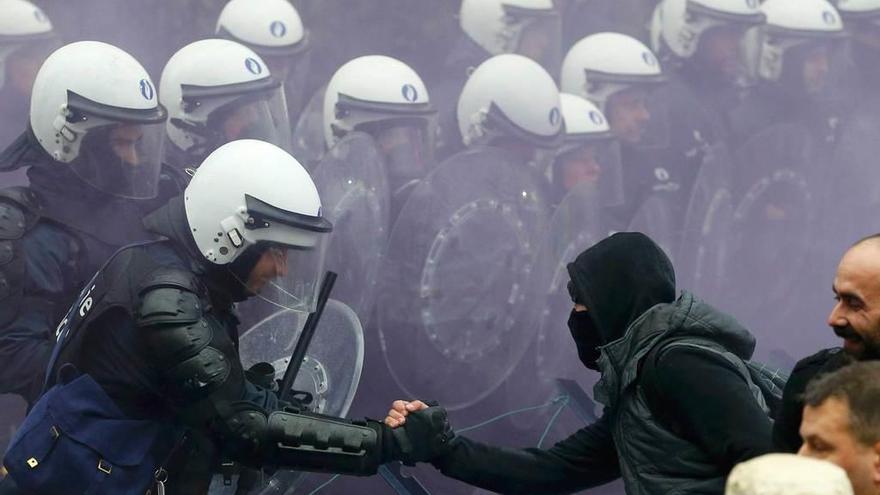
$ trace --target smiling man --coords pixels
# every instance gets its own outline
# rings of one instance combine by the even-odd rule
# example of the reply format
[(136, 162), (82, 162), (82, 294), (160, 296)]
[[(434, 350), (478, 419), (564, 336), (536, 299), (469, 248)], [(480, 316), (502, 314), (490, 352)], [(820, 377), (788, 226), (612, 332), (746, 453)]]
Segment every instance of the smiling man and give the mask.
[(795, 452), (801, 447), (801, 439), (798, 432), (801, 425), (804, 393), (808, 383), (819, 375), (834, 371), (854, 361), (880, 360), (880, 234), (875, 234), (856, 243), (845, 253), (838, 267), (833, 284), (833, 290), (836, 302), (827, 322), (836, 335), (843, 339), (842, 347), (823, 350), (800, 361), (795, 367), (784, 392), (783, 406), (774, 426), (774, 445), (781, 451)]

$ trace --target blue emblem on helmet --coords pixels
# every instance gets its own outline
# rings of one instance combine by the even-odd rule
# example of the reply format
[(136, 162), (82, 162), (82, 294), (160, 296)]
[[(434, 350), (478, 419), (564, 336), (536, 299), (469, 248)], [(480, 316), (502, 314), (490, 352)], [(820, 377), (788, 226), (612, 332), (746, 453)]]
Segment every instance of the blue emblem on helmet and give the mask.
[(274, 37), (279, 38), (284, 37), (287, 32), (287, 28), (285, 24), (281, 21), (275, 21), (270, 24), (270, 32)]
[(413, 103), (417, 101), (419, 96), (418, 91), (412, 84), (406, 84), (402, 86), (401, 92), (404, 99), (409, 102)]
[(262, 73), (263, 69), (260, 63), (256, 59), (248, 57), (245, 61), (245, 65), (247, 70), (253, 74), (258, 75)]
[(38, 8), (34, 10), (34, 16), (36, 20), (40, 23), (44, 23), (48, 21), (48, 19), (44, 12)]
[(746, 0), (746, 4), (748, 8), (753, 9), (754, 9), (758, 8), (759, 4), (759, 0)]
[(829, 11), (824, 11), (822, 16), (825, 23), (829, 25), (833, 25), (837, 23), (837, 18), (835, 14), (833, 12)]
[(590, 119), (594, 124), (598, 125), (602, 125), (606, 122), (604, 118), (599, 112), (595, 111), (590, 111), (589, 114)]
[(644, 61), (648, 66), (652, 66), (652, 67), (657, 65), (657, 60), (655, 56), (650, 52), (649, 51), (645, 51), (642, 55), (643, 62)]
[(140, 92), (145, 99), (149, 101), (153, 100), (155, 94), (151, 83), (146, 79), (141, 79), (139, 83)]
[(555, 107), (550, 111), (549, 117), (549, 121), (551, 125), (555, 127), (560, 124), (561, 120), (561, 114), (559, 108)]

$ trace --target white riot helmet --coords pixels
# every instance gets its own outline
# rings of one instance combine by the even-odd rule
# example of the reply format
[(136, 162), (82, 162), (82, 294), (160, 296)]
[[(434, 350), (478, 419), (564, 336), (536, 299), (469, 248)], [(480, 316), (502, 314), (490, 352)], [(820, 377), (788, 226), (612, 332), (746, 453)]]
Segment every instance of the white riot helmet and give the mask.
[(219, 36), (233, 40), (245, 45), (264, 57), (285, 57), (299, 54), (308, 47), (308, 34), (295, 7), (286, 0), (230, 0), (221, 12), (217, 23), (216, 32)]
[(514, 53), (526, 56), (540, 63), (548, 70), (557, 70), (561, 53), (561, 16), (553, 0), (462, 0), (459, 18), (460, 25), (465, 34), (491, 55)]
[(620, 148), (607, 120), (597, 106), (583, 97), (566, 93), (560, 93), (560, 100), (565, 132), (563, 145), (559, 149), (549, 178), (559, 197), (583, 181), (592, 181), (596, 183), (605, 206), (617, 205), (623, 202), (623, 193), (620, 154)]
[(290, 129), (283, 91), (280, 82), (274, 79), (262, 58), (244, 45), (229, 40), (209, 39), (195, 42), (186, 46), (173, 55), (164, 68), (160, 82), (160, 100), (167, 110), (169, 116), (166, 130), (171, 146), (168, 150), (168, 158), (174, 165), (195, 166), (209, 153), (228, 141), (247, 138), (263, 140), (289, 149)]
[(875, 27), (880, 27), (880, 0), (836, 0), (835, 4), (837, 9), (845, 24), (856, 23), (865, 23), (873, 25)]
[(355, 130), (366, 130), (372, 125), (409, 120), (426, 122), (433, 121), (436, 114), (430, 103), (428, 91), (420, 76), (405, 63), (387, 56), (374, 55), (360, 57), (349, 61), (337, 70), (328, 83), (324, 98), (324, 131), (326, 144), (329, 149), (344, 135)]
[(753, 28), (751, 36), (746, 42), (753, 45), (757, 76), (768, 81), (779, 82), (782, 76), (787, 55), (794, 48), (818, 42), (827, 43), (840, 39), (845, 35), (841, 17), (833, 5), (825, 0), (766, 0), (760, 8), (766, 16), (766, 24), (759, 28)]
[(305, 96), (306, 80), (310, 66), (309, 34), (303, 25), (300, 15), (288, 0), (230, 0), (224, 8), (219, 17), (216, 29), (217, 36), (235, 41), (246, 46), (258, 54), (267, 63), (275, 78), (283, 82), (287, 90), (287, 102), (292, 112), (298, 111)]
[(34, 136), (41, 146), (54, 160), (67, 164), (82, 180), (107, 193), (123, 197), (142, 198), (155, 197), (161, 163), (161, 145), (166, 112), (158, 101), (154, 85), (145, 69), (130, 55), (118, 48), (104, 43), (86, 41), (66, 45), (49, 56), (42, 66), (35, 80), (31, 101), (30, 126)]
[(573, 146), (578, 146), (583, 143), (594, 142), (613, 139), (614, 137), (606, 118), (596, 105), (582, 97), (566, 93), (560, 93), (561, 110), (565, 129), (564, 146), (560, 148), (560, 154), (565, 152)]
[(57, 38), (51, 22), (44, 12), (37, 6), (25, 0), (0, 0), (0, 55), (0, 90), (4, 87), (7, 69), (5, 64), (12, 54), (18, 52), (38, 50), (33, 56), (41, 61), (52, 51), (46, 47), (57, 48)]
[(315, 185), (307, 172), (296, 159), (277, 146), (257, 140), (240, 140), (225, 144), (209, 155), (199, 167), (184, 192), (184, 199), (187, 223), (199, 252), (209, 262), (216, 265), (229, 265), (249, 249), (272, 249), (291, 272), (273, 282), (269, 291), (260, 294), (264, 299), (292, 310), (311, 311), (314, 306), (318, 283), (323, 267), (323, 245), (333, 225), (322, 216), (321, 202)]
[(559, 91), (552, 77), (536, 62), (523, 56), (512, 54), (505, 54), (490, 58), (475, 69), (466, 82), (459, 99), (457, 109), (458, 126), (465, 146), (492, 144), (498, 140), (514, 139), (538, 148), (555, 149), (562, 141), (563, 129), (559, 98)]
[(561, 79), (561, 88), (563, 92), (580, 95), (596, 104), (603, 112), (607, 112), (605, 106), (609, 97), (621, 91), (640, 86), (654, 87), (666, 80), (658, 60), (652, 51), (640, 41), (625, 34), (606, 32), (591, 35), (582, 39), (571, 48), (563, 60)]
[(688, 59), (696, 53), (704, 33), (714, 28), (725, 26), (738, 26), (744, 29), (764, 23), (765, 17), (760, 8), (760, 0), (663, 0), (656, 6), (651, 25), (651, 39), (654, 50), (658, 53), (667, 50), (677, 58)]

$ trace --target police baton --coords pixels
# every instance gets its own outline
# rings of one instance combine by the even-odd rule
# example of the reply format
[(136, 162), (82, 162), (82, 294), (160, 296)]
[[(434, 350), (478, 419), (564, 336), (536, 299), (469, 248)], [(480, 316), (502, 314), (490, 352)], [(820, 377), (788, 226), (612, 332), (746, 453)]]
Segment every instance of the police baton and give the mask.
[(295, 379), (298, 374), (319, 322), (337, 277), (336, 273), (328, 271), (325, 275), (321, 285), (315, 311), (309, 314), (282, 379), (280, 387), (280, 398), (283, 402), (288, 400), (292, 391)]

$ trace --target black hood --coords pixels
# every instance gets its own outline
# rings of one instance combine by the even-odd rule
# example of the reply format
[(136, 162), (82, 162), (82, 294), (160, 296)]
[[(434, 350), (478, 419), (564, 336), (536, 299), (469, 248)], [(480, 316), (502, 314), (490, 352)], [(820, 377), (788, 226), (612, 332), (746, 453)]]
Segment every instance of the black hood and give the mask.
[(253, 295), (246, 288), (244, 283), (253, 268), (259, 260), (266, 247), (259, 244), (248, 249), (236, 258), (234, 262), (228, 265), (216, 265), (206, 260), (199, 251), (188, 225), (183, 197), (179, 196), (173, 198), (165, 205), (144, 218), (143, 223), (147, 230), (167, 238), (174, 243), (178, 251), (188, 259), (194, 272), (201, 276), (216, 304), (226, 305), (244, 300)]
[(643, 233), (617, 233), (603, 240), (580, 254), (573, 263), (568, 264), (568, 271), (571, 279), (569, 289), (575, 302), (585, 305), (604, 345), (622, 337), (629, 325), (650, 308), (661, 303), (672, 303), (675, 299), (676, 293), (674, 269), (670, 260), (658, 245)]

